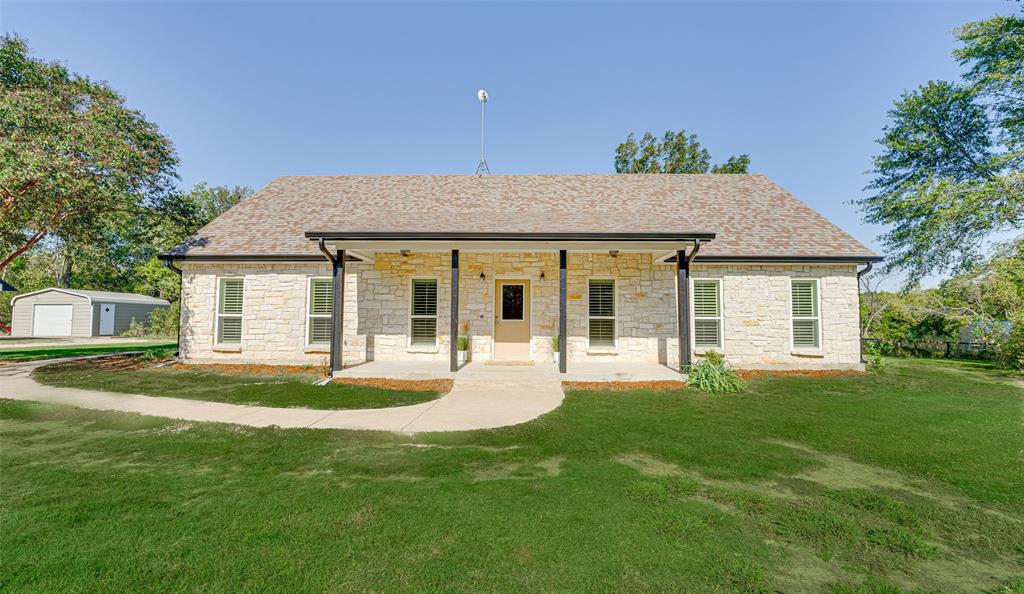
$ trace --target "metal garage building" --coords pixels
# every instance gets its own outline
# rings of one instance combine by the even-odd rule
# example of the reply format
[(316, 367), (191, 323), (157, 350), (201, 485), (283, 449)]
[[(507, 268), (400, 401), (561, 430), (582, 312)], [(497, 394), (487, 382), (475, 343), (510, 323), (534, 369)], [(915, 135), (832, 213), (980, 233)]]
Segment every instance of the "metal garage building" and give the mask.
[(12, 301), (12, 336), (53, 337), (82, 337), (118, 335), (126, 330), (133, 319), (144, 322), (153, 310), (170, 306), (168, 301), (144, 295), (111, 292), (55, 288), (50, 288), (17, 296)]

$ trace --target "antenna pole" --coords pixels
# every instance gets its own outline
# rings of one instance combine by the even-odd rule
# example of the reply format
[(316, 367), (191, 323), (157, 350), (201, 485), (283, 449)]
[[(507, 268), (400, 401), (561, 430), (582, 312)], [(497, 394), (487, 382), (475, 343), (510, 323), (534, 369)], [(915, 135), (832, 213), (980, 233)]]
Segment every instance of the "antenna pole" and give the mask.
[(480, 161), (477, 166), (475, 175), (479, 176), (483, 173), (490, 174), (490, 170), (485, 158), (485, 108), (489, 97), (486, 91), (482, 89), (478, 91), (478, 99), (481, 104), (481, 142)]

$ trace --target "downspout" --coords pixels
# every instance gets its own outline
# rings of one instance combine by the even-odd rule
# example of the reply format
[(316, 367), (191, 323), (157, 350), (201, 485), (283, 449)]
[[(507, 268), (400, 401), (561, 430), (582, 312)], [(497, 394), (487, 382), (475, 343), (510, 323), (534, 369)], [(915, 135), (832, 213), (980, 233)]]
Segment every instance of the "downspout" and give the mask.
[(689, 265), (697, 254), (700, 248), (702, 240), (700, 239), (694, 239), (694, 248), (686, 258), (687, 265)]
[(333, 376), (333, 372), (336, 371), (334, 361), (335, 363), (337, 343), (334, 336), (337, 332), (338, 325), (337, 318), (339, 314), (336, 301), (338, 296), (337, 285), (337, 258), (325, 247), (325, 239), (322, 237), (318, 239), (318, 247), (330, 263), (332, 271), (332, 332), (328, 380)]
[(335, 263), (335, 258), (325, 246), (325, 239), (321, 237), (318, 240), (318, 246), (320, 250), (326, 257), (333, 266)]
[[(858, 297), (860, 293), (860, 284), (861, 278), (872, 270), (874, 262), (868, 261), (865, 268), (857, 272)], [(863, 331), (860, 327), (858, 332), (860, 340), (859, 349), (859, 359), (861, 363), (866, 363), (866, 360), (864, 356), (864, 338)], [(860, 314), (860, 304), (858, 301), (858, 314)]]
[(181, 305), (183, 293), (183, 271), (173, 263), (172, 259), (169, 258), (163, 261), (168, 268), (179, 275), (179, 329), (176, 338), (176, 347), (175, 358), (180, 357), (180, 338), (182, 330), (181, 325)]

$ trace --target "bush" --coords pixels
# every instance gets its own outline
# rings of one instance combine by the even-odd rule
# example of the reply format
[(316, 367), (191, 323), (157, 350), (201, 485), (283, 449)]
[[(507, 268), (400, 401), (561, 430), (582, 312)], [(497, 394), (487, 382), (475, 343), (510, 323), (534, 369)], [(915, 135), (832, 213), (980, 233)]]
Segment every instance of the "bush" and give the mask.
[(867, 371), (874, 373), (884, 373), (886, 364), (883, 358), (883, 352), (884, 348), (881, 342), (868, 342), (865, 346), (865, 351), (866, 367)]
[(145, 335), (145, 325), (134, 318), (132, 318), (129, 327), (119, 335), (123, 337), (129, 337), (140, 338)]
[(145, 324), (133, 318), (128, 328), (120, 334), (120, 336), (137, 338), (148, 337), (178, 337), (179, 305), (177, 301), (168, 308), (159, 308), (152, 311)]
[(175, 302), (169, 308), (159, 308), (152, 311), (147, 322), (145, 332), (146, 336), (174, 337), (178, 337), (178, 328), (180, 308), (179, 302)]
[(1008, 334), (997, 344), (993, 354), (996, 361), (1001, 366), (1013, 369), (1024, 369), (1024, 314), (1019, 314), (1012, 321), (1012, 326)]
[(466, 335), (459, 335), (457, 338), (457, 351), (469, 351), (469, 337)]
[(690, 366), (687, 381), (687, 386), (704, 391), (718, 393), (732, 393), (744, 391), (745, 384), (738, 376), (735, 371), (727, 366), (722, 355), (716, 352), (708, 352), (702, 360), (695, 364)]

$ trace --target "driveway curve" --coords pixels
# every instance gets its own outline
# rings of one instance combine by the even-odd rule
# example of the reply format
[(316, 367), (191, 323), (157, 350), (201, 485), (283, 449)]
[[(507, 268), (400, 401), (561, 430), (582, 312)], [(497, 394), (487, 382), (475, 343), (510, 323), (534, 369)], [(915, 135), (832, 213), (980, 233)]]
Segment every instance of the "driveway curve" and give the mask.
[(31, 377), (33, 369), (59, 361), (47, 360), (0, 366), (0, 398), (46, 402), (88, 409), (116, 411), (202, 422), (217, 422), (260, 427), (374, 430), (409, 433), (476, 430), (516, 425), (532, 420), (558, 407), (565, 397), (558, 380), (531, 381), (469, 380), (455, 379), (451, 392), (440, 398), (429, 402), (394, 408), (329, 410), (304, 408), (282, 408), (210, 402), (186, 399), (117, 393), (41, 385)]

